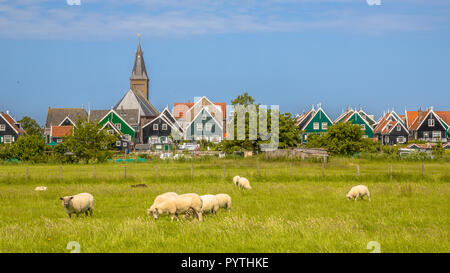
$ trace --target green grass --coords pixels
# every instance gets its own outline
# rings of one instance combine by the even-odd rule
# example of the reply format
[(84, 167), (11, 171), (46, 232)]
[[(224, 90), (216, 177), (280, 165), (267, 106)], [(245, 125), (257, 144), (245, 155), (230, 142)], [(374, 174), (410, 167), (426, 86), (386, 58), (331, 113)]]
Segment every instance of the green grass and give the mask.
[[(68, 241), (80, 242), (82, 252), (370, 252), (366, 248), (368, 241), (380, 242), (382, 252), (449, 252), (450, 210), (449, 196), (450, 188), (449, 163), (425, 163), (423, 177), (420, 162), (394, 163), (392, 181), (389, 175), (389, 163), (375, 162), (364, 160), (336, 159), (327, 164), (322, 176), (322, 164), (309, 162), (269, 162), (252, 159), (236, 160), (210, 160), (190, 162), (170, 162), (158, 161), (142, 164), (105, 164), (96, 166), (93, 178), (93, 165), (63, 165), (61, 180), (58, 165), (0, 165), (0, 252), (70, 252), (66, 248)], [(203, 223), (196, 220), (171, 222), (169, 217), (163, 217), (156, 221), (146, 215), (146, 210), (151, 204), (155, 196), (166, 191), (181, 193), (194, 192), (201, 194), (216, 193), (229, 193), (233, 200), (232, 211), (228, 213), (222, 210), (216, 216), (206, 215)], [(94, 217), (67, 218), (58, 196), (89, 192), (95, 196)], [(344, 196), (350, 188), (358, 184), (366, 184), (371, 191), (372, 201), (347, 201)], [(231, 180), (234, 175), (247, 176), (254, 190), (245, 192), (232, 187)], [(49, 187), (48, 192), (35, 192), (34, 187), (42, 185)], [(130, 184), (146, 183), (149, 188), (131, 188)], [(360, 165), (360, 176), (356, 177), (356, 165)], [(226, 169), (226, 177), (222, 177), (224, 164)], [(127, 169), (127, 175), (124, 179), (124, 165)], [(158, 165), (158, 178), (154, 167)], [(194, 171), (191, 178), (191, 163)], [(25, 175), (28, 166), (29, 178)]]

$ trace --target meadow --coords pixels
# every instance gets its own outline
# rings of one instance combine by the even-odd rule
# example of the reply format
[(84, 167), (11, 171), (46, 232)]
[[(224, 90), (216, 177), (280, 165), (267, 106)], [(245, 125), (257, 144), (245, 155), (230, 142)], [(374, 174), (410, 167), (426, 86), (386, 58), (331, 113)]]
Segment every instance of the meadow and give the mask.
[[(366, 245), (371, 241), (379, 242), (382, 252), (450, 252), (449, 232), (450, 228), (450, 162), (425, 162), (422, 170), (421, 162), (392, 162), (392, 173), (388, 162), (333, 157), (327, 164), (311, 161), (267, 161), (252, 158), (248, 159), (217, 159), (173, 162), (154, 159), (146, 163), (108, 163), (96, 165), (42, 165), (8, 164), (0, 165), (0, 252), (70, 252), (66, 245), (72, 241), (79, 242), (82, 252), (370, 252)], [(156, 195), (168, 191), (180, 193), (195, 192), (201, 194), (228, 193), (232, 198), (232, 209), (230, 213), (221, 210), (216, 216), (206, 215), (203, 222), (188, 220), (171, 222), (169, 217), (163, 216), (157, 221), (145, 214)], [(95, 196), (95, 208), (93, 217), (67, 217), (58, 197), (88, 191)], [(345, 196), (351, 186), (365, 183), (371, 191), (372, 201), (347, 201)], [(233, 175), (247, 176), (254, 188), (250, 191), (237, 190), (231, 183)], [(34, 188), (41, 185), (49, 187), (47, 192), (35, 192)], [(131, 188), (132, 184), (146, 183), (148, 188)]]

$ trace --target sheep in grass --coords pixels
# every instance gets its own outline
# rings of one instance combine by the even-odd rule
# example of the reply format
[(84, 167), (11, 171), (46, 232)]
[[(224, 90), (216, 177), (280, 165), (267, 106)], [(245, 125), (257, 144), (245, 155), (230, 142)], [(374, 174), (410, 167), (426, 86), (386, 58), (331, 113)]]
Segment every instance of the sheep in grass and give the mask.
[(219, 207), (220, 208), (224, 208), (229, 211), (231, 210), (231, 197), (227, 194), (216, 194), (216, 197), (218, 201)]
[(84, 212), (87, 216), (89, 211), (89, 213), (91, 217), (93, 212), (94, 206), (94, 198), (91, 194), (87, 193), (81, 193), (73, 196), (70, 196), (60, 197), (60, 200), (62, 200), (62, 204), (67, 214), (68, 214), (69, 218), (71, 218), (71, 214), (75, 213), (78, 218), (79, 214)]
[(46, 191), (49, 189), (47, 187), (43, 186), (39, 186), (34, 189), (36, 191)]
[(198, 217), (199, 221), (202, 221), (202, 200), (198, 194), (192, 193), (180, 195), (172, 199), (167, 200), (154, 206), (154, 208), (149, 212), (154, 215), (155, 220), (159, 218), (159, 215), (167, 213), (171, 216), (171, 221), (176, 217), (178, 221), (178, 214), (185, 214), (191, 209), (193, 210), (194, 214)]
[(352, 187), (346, 196), (348, 200), (354, 199), (355, 201), (359, 198), (363, 199), (364, 196), (367, 196), (369, 201), (370, 201), (370, 193), (366, 185), (359, 185), (357, 186)]
[(238, 186), (238, 182), (240, 177), (239, 176), (235, 176), (234, 178), (233, 176), (233, 184), (236, 186)]
[(217, 197), (214, 195), (208, 194), (210, 195), (203, 195), (199, 197), (202, 199), (202, 213), (211, 213), (215, 215), (219, 209), (219, 203)]
[(238, 186), (243, 189), (247, 189), (246, 190), (252, 189), (251, 185), (250, 187), (250, 182), (248, 181), (249, 180), (243, 177), (240, 177), (238, 181)]
[(178, 196), (178, 194), (174, 192), (167, 192), (162, 194), (161, 194), (156, 197), (153, 203), (149, 209), (147, 211), (148, 216), (150, 216), (152, 214), (153, 210), (156, 205), (166, 201), (170, 199), (172, 199)]

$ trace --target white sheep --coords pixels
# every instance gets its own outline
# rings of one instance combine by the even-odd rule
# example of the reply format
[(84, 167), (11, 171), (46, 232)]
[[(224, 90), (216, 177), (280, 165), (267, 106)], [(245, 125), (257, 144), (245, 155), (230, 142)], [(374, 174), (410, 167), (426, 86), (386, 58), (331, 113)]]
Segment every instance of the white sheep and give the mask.
[(87, 216), (89, 211), (91, 217), (93, 212), (94, 206), (94, 198), (91, 194), (87, 193), (81, 193), (73, 196), (70, 196), (60, 197), (60, 200), (62, 200), (62, 206), (63, 204), (65, 210), (69, 217), (70, 219), (72, 213), (76, 213), (76, 214), (78, 218), (79, 214), (84, 212)]
[(34, 189), (36, 191), (46, 191), (49, 189), (47, 187), (43, 186), (39, 186)]
[(203, 195), (199, 197), (202, 199), (202, 213), (210, 213), (210, 212), (216, 215), (216, 213), (219, 209), (219, 203), (217, 197), (214, 195), (208, 194), (210, 195)]
[(370, 200), (370, 193), (366, 185), (359, 185), (357, 186), (352, 187), (346, 196), (348, 200), (353, 199), (356, 201), (359, 198), (363, 199), (363, 197), (367, 195), (368, 197), (369, 202)]
[(153, 209), (156, 205), (161, 203), (170, 199), (172, 199), (178, 196), (178, 194), (174, 192), (168, 192), (161, 194), (156, 197), (152, 205), (147, 211), (148, 216), (150, 216), (152, 213)]
[(192, 193), (180, 195), (172, 199), (170, 199), (156, 205), (150, 212), (154, 216), (155, 220), (159, 218), (159, 215), (167, 213), (167, 214), (171, 215), (172, 222), (175, 216), (178, 220), (178, 214), (182, 214), (187, 213), (191, 208), (197, 216), (200, 222), (202, 219), (202, 200), (198, 194)]
[(250, 187), (250, 182), (248, 181), (249, 180), (243, 177), (240, 177), (238, 181), (238, 186), (243, 189), (247, 189), (246, 190), (252, 189), (251, 185)]
[(238, 186), (238, 182), (240, 177), (238, 176), (234, 176), (233, 179), (233, 184), (236, 186)]
[(220, 208), (224, 208), (229, 211), (231, 210), (231, 197), (227, 194), (216, 194), (216, 197), (218, 201), (219, 207)]

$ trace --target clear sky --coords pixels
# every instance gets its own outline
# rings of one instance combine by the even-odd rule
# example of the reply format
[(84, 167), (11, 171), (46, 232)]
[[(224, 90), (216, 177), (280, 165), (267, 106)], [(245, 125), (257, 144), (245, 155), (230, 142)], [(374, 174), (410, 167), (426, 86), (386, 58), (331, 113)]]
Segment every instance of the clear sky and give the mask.
[(379, 117), (385, 110), (394, 109), (398, 112), (431, 106), (439, 110), (450, 110), (450, 0), (381, 0), (381, 5), (370, 5), (364, 0), (114, 0), (0, 0), (0, 111), (9, 110), (17, 120), (26, 114), (44, 124), (48, 107), (78, 107), (90, 105), (91, 109), (109, 109), (127, 92), (137, 44), (137, 33), (142, 33), (142, 46), (150, 80), (150, 101), (158, 109), (205, 95), (212, 100), (227, 103), (245, 90), (260, 103), (268, 105), (279, 105), (282, 112), (299, 113), (320, 102), (332, 118), (336, 118), (346, 106), (361, 107), (368, 113)]

